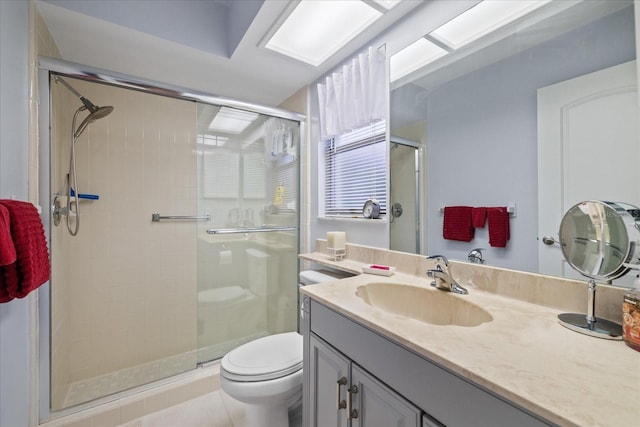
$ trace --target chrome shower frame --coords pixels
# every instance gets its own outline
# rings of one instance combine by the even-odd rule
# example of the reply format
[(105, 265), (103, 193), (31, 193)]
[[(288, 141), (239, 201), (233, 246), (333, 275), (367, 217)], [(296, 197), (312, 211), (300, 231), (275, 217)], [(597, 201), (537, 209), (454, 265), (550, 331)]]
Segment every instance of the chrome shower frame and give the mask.
[[(38, 67), (39, 105), (38, 109), (39, 147), (38, 159), (39, 179), (38, 183), (39, 191), (38, 199), (42, 210), (43, 225), (49, 241), (51, 241), (51, 231), (54, 220), (54, 195), (50, 186), (50, 117), (51, 109), (50, 87), (52, 83), (52, 76), (70, 77), (82, 80), (115, 86), (168, 97), (230, 107), (300, 122), (300, 135), (304, 139), (306, 116), (278, 108), (260, 105), (205, 93), (131, 76), (47, 57), (38, 57)], [(49, 362), (51, 329), (51, 286), (47, 283), (39, 289), (36, 309), (30, 311), (30, 334), (38, 344), (34, 346), (33, 356), (30, 361), (31, 372), (37, 373), (32, 380), (32, 393), (34, 398), (30, 400), (30, 410), (34, 423), (45, 422), (93, 408), (96, 403), (81, 404), (73, 408), (52, 412), (49, 407), (50, 395), (50, 366)], [(131, 395), (141, 390), (120, 392), (115, 398)], [(103, 398), (97, 404), (110, 402), (110, 398)]]

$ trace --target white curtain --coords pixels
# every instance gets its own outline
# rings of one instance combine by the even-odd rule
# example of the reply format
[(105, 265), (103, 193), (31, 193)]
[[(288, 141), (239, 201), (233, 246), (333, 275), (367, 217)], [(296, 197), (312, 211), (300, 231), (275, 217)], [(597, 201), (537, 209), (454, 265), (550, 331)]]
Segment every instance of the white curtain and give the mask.
[(386, 97), (385, 72), (386, 47), (377, 48), (369, 47), (366, 52), (360, 54), (339, 70), (326, 77), (324, 82), (317, 85), (319, 104), (320, 127), (321, 139), (325, 140), (368, 125), (385, 118), (385, 101)]

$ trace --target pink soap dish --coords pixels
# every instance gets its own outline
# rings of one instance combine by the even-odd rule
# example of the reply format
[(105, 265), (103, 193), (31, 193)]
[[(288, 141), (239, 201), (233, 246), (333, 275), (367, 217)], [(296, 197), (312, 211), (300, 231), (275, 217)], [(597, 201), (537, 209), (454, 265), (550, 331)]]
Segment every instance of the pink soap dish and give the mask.
[(374, 264), (372, 265), (368, 265), (362, 266), (363, 273), (378, 275), (383, 276), (391, 276), (395, 272), (396, 267), (382, 265)]

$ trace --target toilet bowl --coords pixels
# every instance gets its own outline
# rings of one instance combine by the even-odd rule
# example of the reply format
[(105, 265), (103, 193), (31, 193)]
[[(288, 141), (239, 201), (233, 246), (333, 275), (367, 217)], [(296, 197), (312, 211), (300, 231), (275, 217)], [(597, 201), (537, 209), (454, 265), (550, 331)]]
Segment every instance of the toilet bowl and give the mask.
[(223, 391), (236, 400), (246, 403), (246, 427), (259, 427), (288, 426), (288, 408), (302, 397), (302, 383), (303, 347), (302, 336), (295, 331), (268, 336), (249, 342), (227, 353), (221, 361), (221, 371), (220, 384)]
[[(288, 427), (288, 408), (302, 399), (303, 357), (303, 340), (301, 335), (296, 332), (286, 332), (260, 338), (242, 345), (226, 354), (221, 361), (220, 385), (223, 391), (233, 398), (247, 404), (246, 415), (246, 427)], [(345, 273), (324, 270), (320, 271), (307, 270), (300, 273), (300, 286), (336, 280), (350, 275)]]

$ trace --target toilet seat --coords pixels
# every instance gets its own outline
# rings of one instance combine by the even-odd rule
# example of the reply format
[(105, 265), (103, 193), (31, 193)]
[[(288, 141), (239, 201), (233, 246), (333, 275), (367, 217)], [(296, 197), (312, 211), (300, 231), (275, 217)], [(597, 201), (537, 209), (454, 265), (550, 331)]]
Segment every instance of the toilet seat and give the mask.
[(221, 375), (230, 380), (245, 382), (265, 381), (284, 377), (302, 369), (303, 363), (303, 338), (296, 332), (289, 332), (264, 337), (247, 343), (231, 351), (224, 356), (221, 362)]

